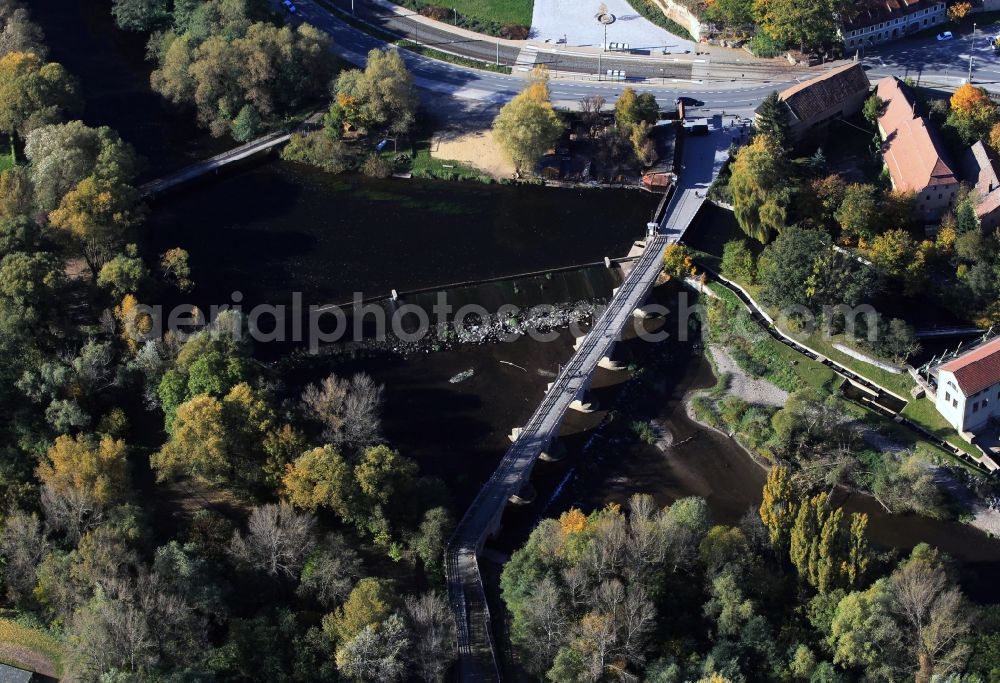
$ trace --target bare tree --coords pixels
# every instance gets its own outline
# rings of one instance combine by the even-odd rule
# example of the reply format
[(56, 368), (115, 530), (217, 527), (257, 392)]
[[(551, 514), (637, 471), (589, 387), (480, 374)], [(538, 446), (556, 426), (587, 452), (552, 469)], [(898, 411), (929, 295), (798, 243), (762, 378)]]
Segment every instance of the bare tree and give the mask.
[(383, 387), (376, 383), (368, 374), (360, 373), (353, 376), (349, 381), (332, 374), (321, 382), (307, 386), (302, 395), (302, 404), (307, 415), (323, 427), (322, 436), (329, 444), (346, 445), (359, 449), (378, 443), (381, 439), (381, 424), (380, 413), (382, 401)]
[(362, 566), (358, 554), (348, 545), (340, 534), (329, 534), (324, 541), (308, 558), (302, 571), (299, 586), (297, 590), (299, 595), (313, 597), (327, 609), (331, 609), (346, 599), (354, 584), (361, 574)]
[(929, 683), (932, 677), (960, 671), (970, 651), (963, 639), (969, 630), (968, 611), (960, 590), (952, 585), (944, 569), (935, 557), (913, 557), (898, 568), (889, 579), (893, 609), (911, 630), (911, 636), (908, 640), (914, 651), (917, 668), (916, 683)]
[(405, 603), (413, 638), (412, 658), (418, 676), (429, 683), (440, 683), (444, 680), (450, 664), (455, 658), (455, 628), (453, 615), (445, 598), (434, 592), (428, 592), (418, 597), (408, 596)]
[(336, 657), (338, 670), (350, 679), (360, 681), (381, 681), (388, 682), (401, 680), (405, 671), (404, 653), (409, 646), (409, 642), (404, 624), (398, 616), (393, 614), (380, 624), (372, 624), (367, 626), (351, 640), (337, 650)]
[(246, 535), (236, 532), (231, 542), (231, 552), (236, 558), (273, 577), (297, 577), (302, 567), (304, 559), (315, 545), (314, 529), (316, 520), (309, 514), (297, 513), (291, 505), (285, 502), (278, 504), (268, 504), (256, 508), (251, 512)]
[(75, 544), (86, 532), (99, 526), (105, 519), (106, 506), (98, 502), (90, 489), (79, 487), (67, 488), (58, 492), (52, 485), (46, 484), (42, 486), (40, 500), (47, 524), (52, 529), (66, 532), (69, 541)]
[(0, 553), (5, 561), (4, 574), (8, 595), (15, 603), (28, 596), (36, 585), (37, 567), (48, 551), (48, 543), (42, 531), (41, 523), (36, 513), (29, 514), (19, 511), (13, 511), (6, 517), (0, 540)]

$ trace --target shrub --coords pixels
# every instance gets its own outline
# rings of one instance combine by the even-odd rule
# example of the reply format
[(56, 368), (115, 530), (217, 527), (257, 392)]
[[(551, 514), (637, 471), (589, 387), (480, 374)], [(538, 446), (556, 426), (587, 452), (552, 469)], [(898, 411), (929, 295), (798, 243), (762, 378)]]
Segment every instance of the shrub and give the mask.
[(526, 40), (530, 34), (530, 27), (517, 24), (505, 24), (500, 30), (500, 37), (510, 40)]
[(394, 168), (390, 160), (373, 153), (363, 162), (361, 169), (363, 174), (370, 177), (379, 178), (388, 178), (392, 173)]

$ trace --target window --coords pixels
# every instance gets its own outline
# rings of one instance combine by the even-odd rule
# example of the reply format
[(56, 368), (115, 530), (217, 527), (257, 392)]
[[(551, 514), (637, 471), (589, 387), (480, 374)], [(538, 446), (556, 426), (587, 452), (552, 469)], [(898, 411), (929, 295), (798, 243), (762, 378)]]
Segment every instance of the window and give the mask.
[(953, 408), (957, 408), (958, 404), (958, 403), (957, 399), (953, 399), (952, 402), (952, 404)]
[(972, 412), (978, 412), (979, 406), (979, 402), (977, 401), (978, 402), (974, 402), (972, 406)]
[(951, 399), (950, 392), (946, 392), (945, 395), (945, 402), (949, 402)]
[(943, 197), (943, 194), (941, 193), (939, 193), (938, 198), (940, 201)]

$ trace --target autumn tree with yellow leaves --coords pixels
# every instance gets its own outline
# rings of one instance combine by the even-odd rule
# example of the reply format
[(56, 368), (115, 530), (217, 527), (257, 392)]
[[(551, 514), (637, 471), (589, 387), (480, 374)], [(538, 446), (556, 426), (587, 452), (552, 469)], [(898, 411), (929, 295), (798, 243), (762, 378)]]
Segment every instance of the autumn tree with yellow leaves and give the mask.
[(556, 144), (563, 130), (563, 125), (550, 100), (547, 72), (542, 68), (536, 68), (529, 83), (523, 91), (502, 107), (493, 123), (494, 138), (519, 172), (531, 172), (545, 152)]

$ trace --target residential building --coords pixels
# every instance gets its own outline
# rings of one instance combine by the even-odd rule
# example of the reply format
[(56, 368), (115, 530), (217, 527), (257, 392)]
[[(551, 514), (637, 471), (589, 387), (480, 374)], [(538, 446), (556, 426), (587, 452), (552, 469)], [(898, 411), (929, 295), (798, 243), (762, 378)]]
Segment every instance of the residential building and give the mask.
[(960, 433), (982, 431), (991, 419), (1000, 419), (1000, 336), (960, 355), (936, 368), (937, 382), (935, 405), (942, 416)]
[(946, 3), (935, 0), (879, 0), (873, 3), (861, 3), (862, 9), (853, 20), (845, 23), (840, 30), (846, 52), (852, 53), (877, 44), (891, 41), (920, 30), (947, 22)]
[(916, 208), (925, 219), (937, 219), (951, 205), (959, 188), (959, 183), (939, 134), (935, 127), (920, 113), (911, 89), (896, 77), (887, 77), (878, 82), (876, 92), (884, 104), (884, 111), (878, 121), (879, 131), (883, 139), (882, 154), (894, 190), (915, 193)]
[(976, 210), (983, 229), (991, 231), (1000, 225), (1000, 157), (981, 141), (977, 141), (965, 154), (962, 161), (963, 179), (973, 186), (978, 196), (978, 201)]
[(849, 63), (792, 86), (780, 93), (779, 98), (787, 106), (790, 132), (795, 140), (799, 141), (827, 126), (831, 121), (853, 115), (860, 111), (869, 93), (871, 86), (866, 74), (860, 63)]

